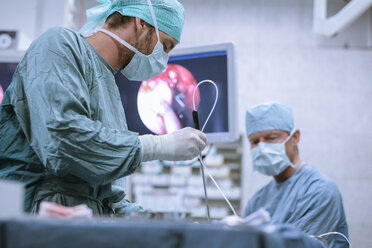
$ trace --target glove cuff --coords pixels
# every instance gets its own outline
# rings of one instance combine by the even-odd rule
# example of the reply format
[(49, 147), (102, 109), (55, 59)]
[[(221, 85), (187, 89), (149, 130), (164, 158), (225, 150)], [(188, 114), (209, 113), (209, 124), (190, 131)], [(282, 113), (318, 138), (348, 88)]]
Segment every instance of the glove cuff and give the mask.
[(139, 136), (141, 147), (142, 162), (150, 161), (155, 160), (173, 160), (175, 153), (175, 140), (173, 134), (167, 134), (165, 135), (143, 135)]

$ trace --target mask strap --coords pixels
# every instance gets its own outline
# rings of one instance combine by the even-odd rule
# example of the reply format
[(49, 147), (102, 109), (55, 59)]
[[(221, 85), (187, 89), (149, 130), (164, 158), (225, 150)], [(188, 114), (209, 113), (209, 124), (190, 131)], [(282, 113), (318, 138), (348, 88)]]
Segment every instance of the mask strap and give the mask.
[[(290, 165), (294, 168), (295, 168), (306, 165), (306, 163), (307, 162), (303, 161), (302, 162), (295, 165), (293, 164)], [(290, 133), (290, 134), (285, 141), (284, 144), (291, 138), (297, 129), (295, 128), (293, 128), (291, 132)]]
[(293, 128), (289, 135), (283, 143), (285, 144), (285, 143), (289, 141), (289, 140), (293, 135), (297, 129), (295, 128)]
[(107, 30), (102, 28), (102, 29), (98, 30), (100, 31), (104, 33), (105, 33), (118, 41), (131, 50), (136, 53), (138, 52), (141, 53), (138, 50), (127, 42), (125, 41), (115, 34)]
[(301, 162), (295, 165), (290, 165), (294, 168), (296, 168), (301, 166), (305, 166), (307, 163), (304, 161)]
[(154, 24), (154, 25), (156, 32), (158, 41), (160, 42), (159, 34), (158, 29), (157, 21), (155, 15), (152, 4), (151, 5), (151, 0), (147, 0), (149, 7), (152, 17)]

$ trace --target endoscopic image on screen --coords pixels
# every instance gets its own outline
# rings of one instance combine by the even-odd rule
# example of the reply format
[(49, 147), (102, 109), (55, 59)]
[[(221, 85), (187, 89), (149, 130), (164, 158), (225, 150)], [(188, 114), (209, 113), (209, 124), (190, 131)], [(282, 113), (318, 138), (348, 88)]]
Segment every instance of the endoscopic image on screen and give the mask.
[[(190, 124), (190, 118), (193, 108), (193, 93), (197, 83), (191, 72), (181, 65), (173, 64), (169, 64), (163, 72), (157, 76), (149, 80), (142, 82), (138, 92), (137, 103), (139, 116), (144, 125), (155, 134), (166, 134), (182, 128)], [(195, 97), (195, 104), (198, 108), (200, 101), (200, 97), (199, 90), (196, 88)]]
[[(187, 126), (192, 127), (193, 125), (192, 115), (193, 107), (193, 92), (198, 82), (205, 79), (213, 80), (217, 85), (219, 92), (219, 97), (214, 111), (204, 130), (206, 133), (227, 132), (228, 128), (227, 95), (227, 62), (226, 53), (203, 53), (203, 54), (175, 56), (171, 57), (165, 70), (157, 76), (149, 80), (141, 82), (137, 82), (129, 81), (119, 73), (115, 75), (117, 84), (120, 92), (126, 115), (129, 130), (137, 132), (141, 134), (165, 134)], [(195, 106), (199, 113), (200, 123), (202, 127), (213, 105), (216, 94), (214, 86), (205, 82), (195, 92)]]

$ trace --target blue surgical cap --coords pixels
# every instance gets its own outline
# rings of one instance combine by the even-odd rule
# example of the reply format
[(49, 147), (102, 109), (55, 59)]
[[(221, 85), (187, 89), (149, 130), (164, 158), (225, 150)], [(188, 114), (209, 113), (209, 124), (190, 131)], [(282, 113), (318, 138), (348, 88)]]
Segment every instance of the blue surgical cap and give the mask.
[(294, 121), (292, 111), (289, 107), (283, 104), (274, 102), (276, 103), (268, 103), (255, 106), (251, 108), (246, 111), (246, 131), (247, 137), (254, 133), (269, 130), (281, 130), (289, 132), (293, 131), (294, 125)]
[[(95, 27), (109, 16), (115, 12), (119, 12), (121, 15), (126, 16), (137, 17), (145, 21), (154, 27), (154, 24), (147, 0), (113, 0), (113, 3), (109, 0), (95, 0), (103, 4), (87, 10), (86, 12), (87, 16), (87, 22), (80, 31), (82, 33), (90, 29)], [(184, 7), (176, 0), (150, 0), (153, 7), (159, 29), (170, 36), (174, 38), (179, 42), (180, 42), (181, 35), (184, 23)]]

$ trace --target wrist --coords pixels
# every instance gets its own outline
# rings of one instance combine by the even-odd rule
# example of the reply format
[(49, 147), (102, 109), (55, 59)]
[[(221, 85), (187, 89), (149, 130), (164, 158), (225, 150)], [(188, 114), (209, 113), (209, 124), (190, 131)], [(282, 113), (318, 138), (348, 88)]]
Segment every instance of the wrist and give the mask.
[(141, 162), (144, 162), (154, 160), (153, 157), (154, 152), (153, 149), (153, 143), (155, 143), (153, 135), (142, 135), (138, 137), (140, 138), (139, 139), (141, 147)]
[(155, 160), (173, 160), (174, 158), (175, 148), (174, 135), (170, 134), (164, 135), (143, 135), (139, 136), (141, 147), (142, 162), (150, 161)]

